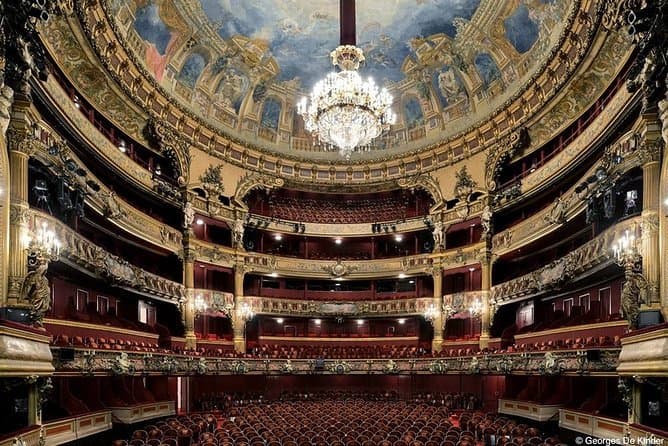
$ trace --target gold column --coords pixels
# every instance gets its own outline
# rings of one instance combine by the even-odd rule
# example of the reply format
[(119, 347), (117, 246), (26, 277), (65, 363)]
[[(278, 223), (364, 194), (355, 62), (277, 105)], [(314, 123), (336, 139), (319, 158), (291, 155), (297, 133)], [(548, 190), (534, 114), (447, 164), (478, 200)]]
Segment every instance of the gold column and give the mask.
[(28, 426), (32, 426), (41, 424), (41, 411), (39, 394), (38, 381), (33, 382), (29, 382), (28, 387)]
[[(664, 291), (660, 294), (661, 298), (661, 310), (664, 316), (664, 320), (668, 320), (668, 286), (668, 216), (666, 216), (666, 204), (659, 214), (659, 233), (660, 285), (659, 289)], [(661, 155), (668, 143), (668, 95), (658, 102), (660, 129), (659, 151)], [(659, 193), (660, 193), (659, 199), (661, 203), (668, 198), (668, 156), (663, 156), (661, 168)]]
[(443, 341), (443, 330), (444, 326), (443, 313), (443, 300), (442, 283), (443, 269), (439, 266), (432, 271), (433, 281), (433, 289), (434, 293), (433, 298), (433, 304), (436, 310), (435, 315), (432, 321), (434, 333), (432, 343), (432, 351), (437, 352), (441, 352)]
[(234, 308), (232, 316), (233, 340), (234, 348), (236, 352), (245, 353), (246, 349), (245, 329), (246, 321), (242, 316), (241, 311), (244, 295), (243, 296), (244, 264), (237, 264), (235, 267), (234, 290)]
[(183, 282), (186, 289), (186, 300), (184, 308), (185, 342), (187, 348), (196, 348), (195, 323), (194, 292), (194, 273), (195, 251), (187, 245), (188, 241), (186, 239), (186, 245), (183, 258), (184, 259)]
[(9, 254), (7, 267), (8, 277), (7, 304), (12, 305), (22, 304), (20, 293), (22, 281), (27, 273), (26, 257), (24, 253), (25, 247), (25, 236), (29, 230), (28, 226), (29, 206), (28, 202), (29, 196), (28, 165), (30, 156), (35, 146), (32, 136), (12, 129), (8, 133), (10, 176), (9, 245)]
[(661, 271), (659, 239), (660, 172), (660, 146), (662, 142), (660, 138), (650, 142), (645, 142), (645, 146), (640, 151), (643, 173), (642, 233), (641, 245), (642, 263), (642, 272), (648, 284), (648, 306), (657, 308), (661, 301), (659, 290)]
[[(5, 307), (7, 303), (8, 270), (9, 260), (9, 236), (10, 204), (10, 172), (9, 161), (7, 151), (5, 132), (6, 127), (0, 128), (0, 307)], [(0, 124), (3, 124), (2, 118)]]
[(481, 270), (481, 302), (482, 306), (481, 311), (481, 332), (479, 342), (480, 349), (487, 348), (489, 344), (491, 320), (490, 301), (491, 294), (492, 258), (490, 251), (485, 251), (484, 255), (480, 258)]

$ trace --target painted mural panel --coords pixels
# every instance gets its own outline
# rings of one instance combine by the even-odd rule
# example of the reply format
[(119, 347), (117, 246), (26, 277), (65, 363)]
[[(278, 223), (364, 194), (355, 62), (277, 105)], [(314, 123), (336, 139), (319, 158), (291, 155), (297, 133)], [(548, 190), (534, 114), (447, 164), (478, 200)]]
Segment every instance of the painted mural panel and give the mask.
[(424, 124), (424, 118), (422, 108), (419, 101), (416, 97), (411, 97), (406, 100), (404, 107), (404, 117), (407, 128), (413, 128), (420, 125)]
[(233, 108), (238, 115), (243, 100), (250, 87), (250, 81), (247, 75), (239, 69), (231, 66), (221, 70), (222, 74), (216, 90), (216, 96), (219, 102), (229, 108)]
[(455, 68), (445, 65), (443, 68), (435, 70), (432, 79), (433, 86), (436, 91), (441, 103), (444, 108), (463, 100), (467, 100), (468, 96), (466, 90)]
[(167, 15), (167, 11), (161, 11), (155, 2), (151, 1), (136, 9), (135, 20), (133, 24), (133, 28), (146, 43), (145, 61), (148, 67), (153, 73), (157, 80), (161, 81), (168, 61), (173, 52), (173, 45), (178, 35), (174, 28), (167, 25), (170, 19), (161, 17), (161, 12)]
[(479, 74), (485, 88), (489, 87), (490, 84), (496, 80), (501, 78), (501, 74), (496, 63), (491, 56), (487, 53), (481, 53), (476, 56), (474, 60), (475, 66)]
[(517, 8), (514, 13), (509, 16), (504, 22), (505, 36), (508, 40), (515, 48), (520, 53), (524, 53), (530, 50), (538, 38), (539, 31), (539, 27), (531, 18), (529, 9), (526, 4), (520, 4)]
[(281, 106), (280, 102), (273, 98), (269, 98), (265, 100), (262, 112), (261, 119), (261, 126), (272, 129), (277, 131), (281, 110)]
[(207, 61), (203, 55), (198, 53), (192, 53), (186, 60), (178, 75), (178, 79), (190, 88), (194, 88), (207, 63)]

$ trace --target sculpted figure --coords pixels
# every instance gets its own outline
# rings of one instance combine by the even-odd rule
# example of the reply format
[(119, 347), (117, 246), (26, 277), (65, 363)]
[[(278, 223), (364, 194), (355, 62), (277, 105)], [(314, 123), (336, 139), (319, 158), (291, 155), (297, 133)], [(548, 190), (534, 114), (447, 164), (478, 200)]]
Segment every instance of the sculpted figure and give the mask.
[(21, 295), (31, 304), (30, 313), (30, 319), (37, 326), (41, 327), (44, 316), (49, 311), (50, 305), (50, 289), (48, 281), (45, 275), (49, 264), (43, 261), (35, 270), (29, 272), (26, 276), (22, 284)]
[(185, 229), (190, 228), (194, 220), (195, 212), (194, 208), (190, 202), (186, 202), (183, 209), (184, 216), (183, 227)]

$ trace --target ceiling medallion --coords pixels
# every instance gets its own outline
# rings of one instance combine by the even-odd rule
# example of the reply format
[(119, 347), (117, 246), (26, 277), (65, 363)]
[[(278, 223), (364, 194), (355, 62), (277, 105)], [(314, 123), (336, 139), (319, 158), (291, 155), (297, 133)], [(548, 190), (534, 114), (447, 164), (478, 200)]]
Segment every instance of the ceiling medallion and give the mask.
[(390, 109), (393, 99), (386, 88), (379, 89), (371, 78), (365, 82), (357, 71), (361, 62), (365, 60), (363, 51), (354, 44), (354, 2), (346, 2), (342, 1), (341, 5), (347, 3), (353, 16), (352, 24), (346, 22), (341, 13), (341, 45), (330, 53), (333, 65), (339, 67), (339, 71), (331, 72), (323, 79), (317, 82), (310, 96), (310, 103), (305, 96), (297, 105), (297, 112), (304, 118), (306, 130), (310, 132), (328, 148), (337, 148), (341, 156), (349, 160), (353, 152), (369, 151), (371, 140), (379, 136), (395, 122), (396, 114)]

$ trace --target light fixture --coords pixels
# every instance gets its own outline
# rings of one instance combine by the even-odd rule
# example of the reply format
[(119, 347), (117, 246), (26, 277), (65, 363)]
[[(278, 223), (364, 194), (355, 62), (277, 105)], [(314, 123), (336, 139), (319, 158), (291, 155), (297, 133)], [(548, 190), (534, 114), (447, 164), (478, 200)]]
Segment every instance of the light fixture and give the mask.
[(405, 324), (405, 319), (401, 318), (403, 319), (398, 319), (398, 323), (402, 325)]
[(81, 107), (79, 96), (75, 95), (73, 97), (74, 106), (78, 109)]
[(159, 164), (156, 164), (155, 170), (154, 173), (159, 176), (160, 176), (162, 172), (161, 173), (161, 168)]
[(399, 234), (396, 234), (394, 238), (396, 242), (400, 242), (403, 241), (403, 235)]
[(283, 324), (284, 320), (283, 318), (277, 318), (276, 321), (279, 324)]
[(127, 149), (126, 146), (125, 141), (121, 139), (118, 144), (118, 148), (122, 153), (126, 153)]
[(612, 247), (614, 259), (617, 264), (623, 267), (631, 267), (642, 259), (638, 247), (635, 231), (631, 232), (627, 229)]
[(274, 278), (278, 277), (278, 273), (276, 272), (272, 272), (271, 271), (270, 276)]
[(413, 280), (409, 280), (409, 284), (413, 284), (416, 282)]
[(200, 226), (204, 224), (204, 223), (203, 219), (199, 218), (196, 220), (196, 224)]
[(357, 325), (362, 325), (364, 324), (364, 320), (360, 319), (357, 320)]
[(340, 245), (342, 244), (342, 239), (340, 238), (336, 238), (335, 240), (335, 244)]
[[(309, 102), (305, 96), (297, 105), (297, 112), (303, 117), (306, 129), (328, 148), (333, 147), (337, 148), (341, 156), (348, 160), (355, 151), (369, 150), (370, 142), (394, 123), (396, 117), (390, 107), (393, 99), (385, 87), (379, 90), (371, 78), (364, 82), (357, 71), (361, 62), (365, 60), (362, 49), (356, 47), (355, 30), (355, 0), (340, 0), (341, 34), (340, 46), (330, 53), (333, 65), (339, 67), (340, 71), (330, 73), (323, 79), (317, 82), (313, 89)], [(352, 17), (352, 21), (343, 18)]]
[(434, 304), (430, 304), (430, 306), (425, 310), (424, 315), (425, 320), (431, 324), (433, 324), (433, 321), (438, 317), (439, 313), (439, 311)]
[(482, 309), (482, 303), (479, 299), (475, 299), (471, 304), (469, 308), (469, 313), (472, 318), (475, 318), (481, 315)]
[(475, 268), (474, 267), (470, 267), (468, 268), (469, 272), (471, 272), (475, 271)]
[(197, 295), (195, 299), (194, 300), (193, 307), (196, 315), (200, 314), (204, 312), (208, 309), (208, 305), (201, 295)]
[(243, 302), (241, 306), (239, 307), (238, 311), (238, 315), (242, 321), (246, 322), (252, 319), (255, 315), (255, 314), (251, 307), (247, 302)]
[(277, 241), (281, 241), (282, 239), (282, 235), (280, 234), (276, 234), (275, 233), (274, 238)]
[(314, 319), (314, 324), (317, 325), (321, 325), (321, 319)]
[(401, 272), (398, 276), (399, 279), (403, 279), (406, 278), (406, 274), (402, 273)]

